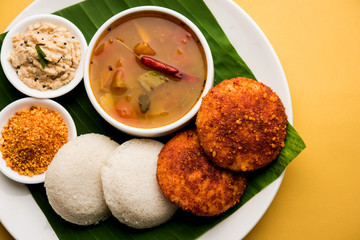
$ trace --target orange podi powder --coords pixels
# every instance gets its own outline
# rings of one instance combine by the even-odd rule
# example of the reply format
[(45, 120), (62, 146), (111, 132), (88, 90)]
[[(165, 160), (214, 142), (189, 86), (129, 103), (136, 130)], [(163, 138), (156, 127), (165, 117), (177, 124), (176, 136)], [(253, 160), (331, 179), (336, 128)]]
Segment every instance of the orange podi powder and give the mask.
[(25, 109), (18, 112), (12, 117), (8, 121), (1, 133), (2, 137), (0, 140), (0, 148), (3, 158), (6, 162), (7, 166), (19, 173), (20, 175), (31, 176), (37, 175), (45, 172), (48, 166), (57, 152), (68, 140), (68, 128), (65, 122), (58, 112), (53, 111), (41, 106), (37, 107), (34, 106), (29, 109)]

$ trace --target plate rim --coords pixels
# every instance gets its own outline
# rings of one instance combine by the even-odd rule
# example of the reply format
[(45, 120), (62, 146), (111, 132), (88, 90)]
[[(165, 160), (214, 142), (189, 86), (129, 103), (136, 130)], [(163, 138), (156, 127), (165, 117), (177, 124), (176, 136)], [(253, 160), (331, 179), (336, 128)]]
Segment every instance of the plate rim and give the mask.
[[(202, 235), (199, 239), (209, 239), (209, 237), (215, 240), (219, 233), (216, 229), (225, 225), (226, 230), (232, 217), (236, 217), (236, 213), (241, 214), (239, 210), (247, 208), (250, 204), (251, 209), (255, 202), (260, 200), (265, 197), (267, 198), (266, 204), (261, 205), (260, 214), (251, 219), (246, 230), (240, 233), (234, 234), (233, 232), (225, 235), (231, 239), (237, 239), (245, 237), (253, 228), (263, 216), (271, 204), (277, 193), (283, 180), (286, 168), (279, 177), (256, 195), (230, 216)], [(274, 49), (260, 28), (255, 22), (238, 4), (231, 0), (203, 0), (215, 16), (209, 5), (217, 6), (216, 5), (222, 6), (226, 5), (240, 12), (242, 16), (246, 18), (258, 34), (263, 38), (264, 42), (273, 58), (281, 76), (282, 81), (285, 86), (285, 97), (287, 100), (287, 111), (289, 122), (293, 124), (292, 106), (290, 93), (288, 83), (286, 79), (284, 71)], [(68, 6), (81, 2), (83, 0), (64, 0), (60, 1), (52, 0), (35, 0), (16, 17), (5, 30), (6, 31), (19, 21), (24, 18), (33, 14), (54, 12)], [(25, 185), (20, 186), (15, 183), (10, 182), (8, 187), (13, 186), (17, 192), (17, 194), (26, 195), (25, 201), (29, 201), (30, 198), (36, 206), (40, 212), (37, 216), (38, 217), (43, 219), (41, 220), (46, 222), (41, 224), (44, 225), (42, 231), (45, 229), (44, 235), (39, 236), (45, 239), (49, 237), (52, 239), (58, 239), (52, 228), (46, 230), (50, 225), (41, 210), (32, 197), (30, 192)], [(0, 212), (0, 220), (8, 232), (16, 239), (23, 239), (25, 235), (10, 226), (2, 214)], [(244, 56), (238, 53), (253, 72), (256, 78), (258, 78), (256, 73), (252, 69), (251, 62), (250, 65)], [(229, 38), (236, 50), (239, 52), (238, 46)], [(2, 182), (1, 178), (6, 176), (1, 176), (0, 181)], [(38, 239), (39, 235), (35, 235)]]

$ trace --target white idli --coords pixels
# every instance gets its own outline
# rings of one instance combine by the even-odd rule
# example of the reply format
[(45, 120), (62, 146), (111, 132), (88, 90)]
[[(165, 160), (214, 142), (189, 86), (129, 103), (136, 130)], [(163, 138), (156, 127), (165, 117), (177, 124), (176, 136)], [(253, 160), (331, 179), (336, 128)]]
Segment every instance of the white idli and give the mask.
[(157, 182), (156, 174), (158, 155), (164, 144), (154, 140), (146, 139), (132, 139), (122, 144), (115, 150), (102, 169), (102, 182), (105, 199), (108, 206), (113, 215), (121, 222), (131, 227), (139, 229), (148, 228), (160, 225), (170, 219), (178, 208), (168, 200), (163, 194)]
[(87, 225), (96, 224), (105, 219), (111, 215), (104, 198), (102, 189), (101, 178), (101, 168), (105, 161), (110, 155), (119, 145), (108, 137), (98, 134), (84, 134), (70, 141), (60, 148), (46, 171), (45, 182), (46, 193), (50, 204), (53, 208), (61, 217), (70, 222), (81, 225)]

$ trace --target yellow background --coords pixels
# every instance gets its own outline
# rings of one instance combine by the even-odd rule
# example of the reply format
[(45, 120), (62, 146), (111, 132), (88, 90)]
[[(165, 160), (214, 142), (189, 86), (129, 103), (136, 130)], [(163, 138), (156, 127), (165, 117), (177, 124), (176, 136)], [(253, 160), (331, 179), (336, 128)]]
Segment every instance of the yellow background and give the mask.
[[(360, 239), (360, 129), (360, 39), (360, 0), (355, 0), (235, 0), (257, 23), (271, 42), (281, 62), (287, 77), (293, 104), (294, 125), (308, 146), (288, 167), (282, 184), (271, 206), (260, 221), (245, 239)], [(33, 0), (1, 0), (0, 13), (0, 32), (3, 32), (10, 23)], [(11, 239), (11, 237), (0, 224), (0, 239)]]

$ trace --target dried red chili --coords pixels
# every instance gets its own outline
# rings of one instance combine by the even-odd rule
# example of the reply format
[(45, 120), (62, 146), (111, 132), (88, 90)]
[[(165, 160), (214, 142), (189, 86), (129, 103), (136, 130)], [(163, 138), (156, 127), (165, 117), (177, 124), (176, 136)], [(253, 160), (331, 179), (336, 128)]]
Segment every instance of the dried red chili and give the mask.
[(191, 82), (201, 81), (200, 80), (200, 79), (182, 72), (178, 69), (172, 66), (168, 65), (153, 58), (139, 54), (135, 52), (129, 47), (120, 39), (116, 37), (116, 40), (134, 54), (140, 61), (143, 65), (151, 69), (162, 73), (170, 77)]
[(161, 62), (153, 58), (146, 56), (141, 55), (137, 55), (141, 63), (146, 66), (153, 70), (155, 70), (164, 74), (170, 77), (187, 81), (194, 82), (199, 81), (199, 79), (182, 72), (176, 68)]

